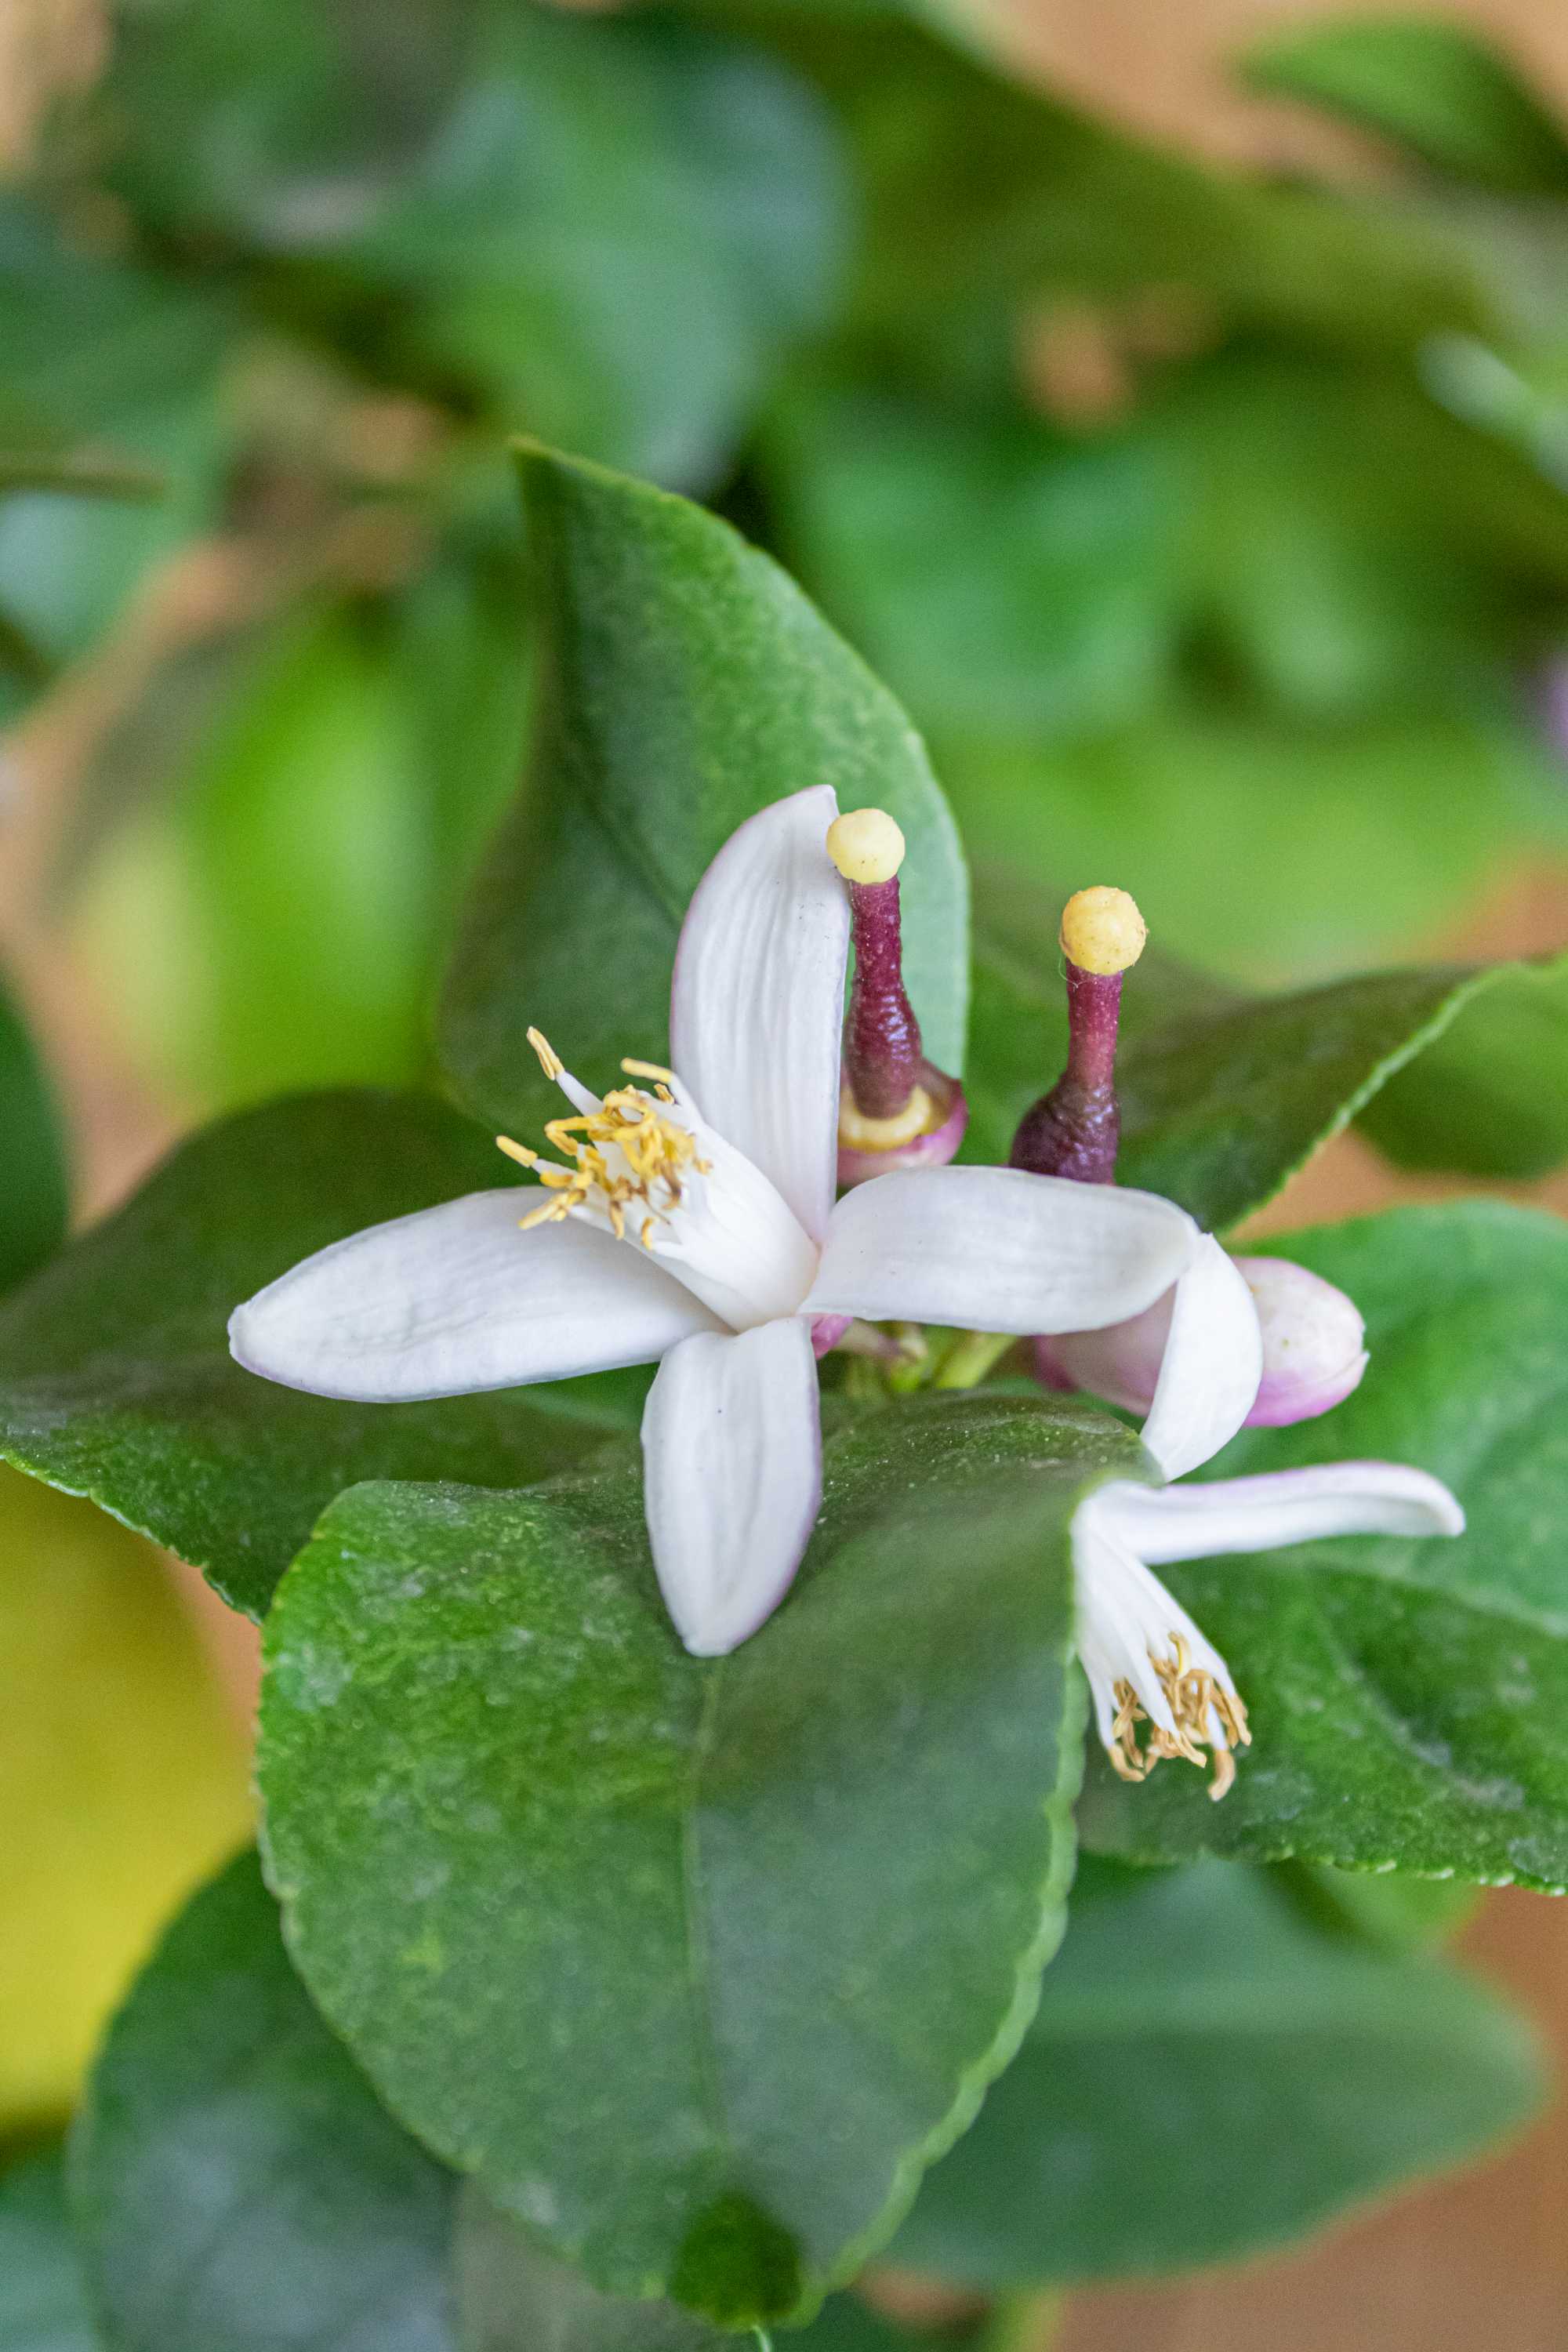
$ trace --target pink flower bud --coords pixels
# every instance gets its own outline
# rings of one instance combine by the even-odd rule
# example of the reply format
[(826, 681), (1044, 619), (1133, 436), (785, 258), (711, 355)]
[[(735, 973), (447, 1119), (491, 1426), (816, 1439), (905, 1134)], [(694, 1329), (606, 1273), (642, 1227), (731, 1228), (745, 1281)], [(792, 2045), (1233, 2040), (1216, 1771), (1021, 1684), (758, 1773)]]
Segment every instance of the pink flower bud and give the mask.
[[(1323, 1414), (1352, 1393), (1367, 1368), (1363, 1320), (1348, 1297), (1315, 1274), (1288, 1260), (1243, 1256), (1237, 1260), (1258, 1309), (1263, 1342), (1263, 1377), (1247, 1426), (1282, 1426)], [(1035, 1343), (1036, 1371), (1043, 1385), (1058, 1390), (1084, 1390), (1142, 1415), (1152, 1402), (1173, 1318), (1173, 1293), (1168, 1293), (1137, 1317), (1102, 1330), (1037, 1339)]]
[(1321, 1415), (1338, 1404), (1357, 1387), (1367, 1367), (1363, 1321), (1351, 1298), (1323, 1278), (1291, 1261), (1265, 1257), (1243, 1257), (1237, 1260), (1257, 1305), (1264, 1344), (1264, 1375), (1247, 1424), (1252, 1426), (1282, 1426)]

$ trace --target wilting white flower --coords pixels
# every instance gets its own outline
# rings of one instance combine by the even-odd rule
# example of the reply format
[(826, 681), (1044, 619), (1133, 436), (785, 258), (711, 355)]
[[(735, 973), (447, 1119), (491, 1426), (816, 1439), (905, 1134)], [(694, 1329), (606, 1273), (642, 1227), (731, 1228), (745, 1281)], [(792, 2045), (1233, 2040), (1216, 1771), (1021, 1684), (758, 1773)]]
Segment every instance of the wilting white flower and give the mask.
[[(1100, 1737), (1121, 1777), (1141, 1781), (1160, 1759), (1179, 1757), (1201, 1766), (1213, 1754), (1212, 1798), (1222, 1797), (1234, 1778), (1233, 1748), (1249, 1743), (1247, 1713), (1225, 1661), (1153, 1573), (1152, 1565), (1264, 1550), (1342, 1534), (1458, 1535), (1466, 1523), (1459, 1504), (1440, 1482), (1420, 1470), (1380, 1462), (1349, 1462), (1178, 1487), (1112, 1481), (1096, 1490), (1075, 1513), (1072, 1538), (1079, 1654), (1089, 1678)], [(1142, 1439), (1169, 1481), (1215, 1456), (1248, 1418), (1264, 1372), (1264, 1347), (1257, 1303), (1245, 1274), (1211, 1236), (1205, 1238), (1173, 1289), (1166, 1343)]]
[[(727, 1653), (765, 1621), (791, 1583), (819, 1507), (822, 1461), (813, 1326), (852, 1317), (944, 1324), (1019, 1335), (1087, 1329), (1137, 1315), (1181, 1277), (1200, 1241), (1186, 1213), (1156, 1196), (998, 1168), (951, 1168), (883, 1175), (834, 1202), (849, 899), (825, 845), (837, 807), (832, 790), (817, 786), (763, 810), (725, 844), (695, 892), (678, 946), (671, 1007), (672, 1071), (625, 1063), (633, 1083), (599, 1097), (570, 1075), (542, 1038), (534, 1045), (572, 1109), (546, 1130), (558, 1161), (505, 1146), (537, 1172), (538, 1191), (488, 1190), (351, 1236), (294, 1268), (237, 1311), (229, 1329), (237, 1360), (267, 1378), (330, 1396), (393, 1402), (494, 1389), (658, 1360), (643, 1422), (647, 1522), (659, 1583), (681, 1639), (700, 1655)], [(606, 942), (603, 986), (615, 988), (614, 940)]]

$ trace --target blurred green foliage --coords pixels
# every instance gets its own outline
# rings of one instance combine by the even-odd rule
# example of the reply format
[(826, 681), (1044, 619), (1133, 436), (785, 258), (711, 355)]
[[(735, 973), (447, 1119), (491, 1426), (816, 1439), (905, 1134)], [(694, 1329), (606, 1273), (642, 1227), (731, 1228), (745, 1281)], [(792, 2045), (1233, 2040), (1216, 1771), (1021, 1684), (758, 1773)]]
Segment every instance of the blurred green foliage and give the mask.
[[(526, 580), (502, 446), (520, 429), (712, 499), (786, 562), (913, 711), (973, 847), (1061, 887), (1104, 877), (1134, 888), (1166, 945), (1237, 977), (1289, 982), (1398, 954), (1526, 857), (1568, 852), (1568, 778), (1541, 692), (1568, 629), (1568, 144), (1542, 102), (1470, 36), (1425, 19), (1310, 22), (1244, 61), (1253, 82), (1370, 128), (1392, 165), (1385, 185), (1341, 191), (1201, 166), (1018, 84), (954, 32), (872, 5), (714, 5), (585, 14), (510, 0), (120, 1), (105, 73), (50, 108), (0, 207), (0, 710), (25, 716), (23, 751), (66, 743), (81, 782), (57, 877), (146, 1069), (189, 1109), (250, 1100), (283, 1086), (418, 1074), (438, 935), (523, 756)], [(1432, 1085), (1384, 1118), (1382, 1139), (1427, 1165), (1468, 1150)], [(1568, 1019), (1568, 982), (1519, 994), (1526, 1022)]]

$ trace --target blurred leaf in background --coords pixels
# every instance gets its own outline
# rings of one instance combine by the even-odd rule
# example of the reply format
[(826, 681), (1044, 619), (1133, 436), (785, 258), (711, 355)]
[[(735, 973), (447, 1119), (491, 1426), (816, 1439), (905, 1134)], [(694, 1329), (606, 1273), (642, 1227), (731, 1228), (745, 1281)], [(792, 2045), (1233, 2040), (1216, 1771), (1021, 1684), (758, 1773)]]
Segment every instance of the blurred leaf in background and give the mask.
[(0, 1294), (52, 1254), (65, 1234), (68, 1209), (68, 1189), (63, 1139), (51, 1087), (21, 1014), (0, 979), (0, 1131), (4, 1136), (4, 1195), (0, 1202)]
[[(300, 1081), (405, 1078), (420, 1068), (437, 935), (521, 761), (526, 693), (525, 597), (500, 443), (515, 428), (709, 494), (784, 560), (912, 709), (974, 849), (1067, 887), (1100, 873), (1135, 888), (1164, 942), (1227, 974), (1281, 983), (1396, 955), (1530, 861), (1568, 858), (1568, 776), (1532, 687), (1568, 636), (1568, 206), (1562, 132), (1510, 66), (1441, 24), (1314, 25), (1277, 37), (1247, 63), (1255, 79), (1374, 127), (1392, 158), (1386, 184), (1334, 190), (1213, 167), (1114, 128), (891, 12), (730, 5), (604, 17), (500, 0), (244, 7), (237, 0), (126, 0), (99, 81), (60, 99), (0, 217), (9, 279), (0, 304), (0, 436), (32, 461), (157, 471), (163, 498), (118, 504), (28, 488), (0, 508), (0, 709), (33, 698), (13, 737), (23, 769), (77, 780), (79, 805), (63, 864), (91, 963), (139, 1064), (184, 1110), (223, 1106)], [(1382, 1139), (1427, 1161), (1455, 1146), (1411, 1087), (1388, 1102)]]

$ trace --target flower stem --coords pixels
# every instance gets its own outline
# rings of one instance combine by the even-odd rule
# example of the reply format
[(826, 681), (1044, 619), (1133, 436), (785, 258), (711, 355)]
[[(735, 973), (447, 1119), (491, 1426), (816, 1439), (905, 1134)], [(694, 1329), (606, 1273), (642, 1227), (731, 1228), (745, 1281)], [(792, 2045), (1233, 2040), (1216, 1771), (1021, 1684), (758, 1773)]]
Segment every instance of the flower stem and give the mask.
[(1005, 1353), (1017, 1343), (1014, 1335), (973, 1331), (962, 1334), (937, 1370), (932, 1384), (938, 1390), (964, 1390), (978, 1385)]

